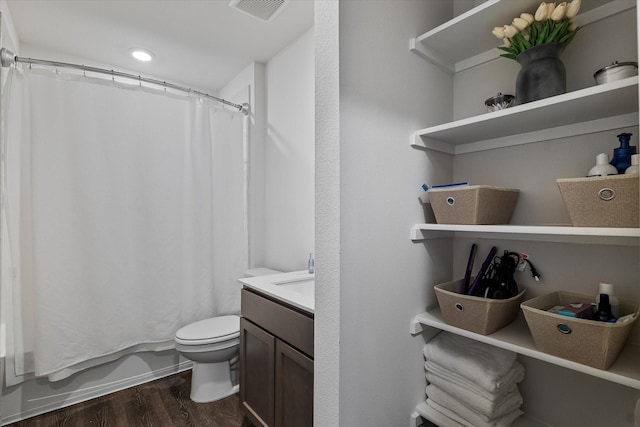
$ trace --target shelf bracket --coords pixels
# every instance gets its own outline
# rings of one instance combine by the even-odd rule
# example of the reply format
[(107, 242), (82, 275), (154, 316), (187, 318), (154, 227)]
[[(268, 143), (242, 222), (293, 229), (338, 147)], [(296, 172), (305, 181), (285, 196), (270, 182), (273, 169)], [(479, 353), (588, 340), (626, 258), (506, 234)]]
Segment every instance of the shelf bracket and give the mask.
[(455, 154), (455, 146), (446, 142), (443, 142), (435, 139), (420, 135), (419, 132), (415, 132), (412, 136), (410, 141), (411, 147), (421, 150), (431, 150), (440, 152), (451, 155)]
[(420, 334), (423, 330), (423, 326), (420, 322), (415, 319), (413, 319), (410, 323), (409, 327), (409, 331), (411, 335), (416, 335)]
[(412, 226), (410, 232), (410, 238), (414, 243), (418, 243), (425, 240), (445, 238), (450, 238), (454, 237), (454, 233), (450, 231), (444, 230), (443, 231), (437, 230), (430, 230), (422, 228), (420, 223)]
[(434, 65), (438, 67), (449, 74), (454, 75), (454, 66), (451, 62), (444, 58), (444, 56), (438, 52), (432, 49), (427, 48), (424, 44), (420, 42), (415, 38), (411, 38), (409, 41), (409, 50)]
[(422, 418), (417, 411), (414, 411), (411, 415), (409, 425), (409, 427), (420, 427), (424, 424)]

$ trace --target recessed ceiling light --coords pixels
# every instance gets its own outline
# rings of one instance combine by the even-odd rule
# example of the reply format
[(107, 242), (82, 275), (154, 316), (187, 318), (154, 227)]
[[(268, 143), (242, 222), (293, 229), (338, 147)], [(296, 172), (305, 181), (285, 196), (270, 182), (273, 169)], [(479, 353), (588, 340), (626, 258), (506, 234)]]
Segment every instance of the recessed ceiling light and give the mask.
[(148, 51), (141, 49), (134, 49), (132, 50), (131, 51), (131, 55), (136, 59), (143, 62), (148, 62), (152, 60), (153, 59), (153, 55)]

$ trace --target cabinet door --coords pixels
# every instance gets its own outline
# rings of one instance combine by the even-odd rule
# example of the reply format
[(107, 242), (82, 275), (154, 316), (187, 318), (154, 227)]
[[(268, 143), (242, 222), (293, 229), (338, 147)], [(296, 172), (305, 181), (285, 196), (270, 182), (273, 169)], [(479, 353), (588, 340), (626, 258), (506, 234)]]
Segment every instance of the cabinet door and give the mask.
[(276, 339), (276, 370), (275, 417), (277, 427), (311, 427), (313, 423), (313, 360), (282, 341)]
[(243, 408), (253, 423), (258, 427), (274, 427), (274, 373), (275, 337), (246, 319), (241, 318), (240, 327), (241, 338), (240, 355), (240, 401)]

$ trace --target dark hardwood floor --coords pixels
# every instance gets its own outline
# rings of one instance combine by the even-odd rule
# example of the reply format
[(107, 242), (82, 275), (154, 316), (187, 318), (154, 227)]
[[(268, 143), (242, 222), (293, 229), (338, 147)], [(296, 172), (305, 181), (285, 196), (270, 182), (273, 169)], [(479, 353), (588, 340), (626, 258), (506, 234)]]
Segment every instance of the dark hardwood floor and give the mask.
[(171, 427), (175, 426), (212, 427), (253, 427), (252, 423), (244, 416), (240, 408), (237, 394), (213, 403), (195, 403), (189, 399), (191, 371), (181, 373), (157, 380), (34, 417), (7, 425), (7, 427), (125, 427)]

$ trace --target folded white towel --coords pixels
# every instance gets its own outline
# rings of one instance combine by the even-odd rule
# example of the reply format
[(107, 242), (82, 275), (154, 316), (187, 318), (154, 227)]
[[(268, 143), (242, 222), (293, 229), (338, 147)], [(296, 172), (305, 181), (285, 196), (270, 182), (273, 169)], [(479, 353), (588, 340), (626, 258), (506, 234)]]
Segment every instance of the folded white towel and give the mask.
[(523, 401), (522, 397), (516, 385), (499, 395), (494, 395), (498, 399), (489, 399), (481, 395), (447, 380), (431, 372), (427, 372), (426, 376), (427, 380), (431, 385), (427, 386), (427, 395), (430, 395), (429, 390), (432, 384), (466, 406), (485, 416), (489, 419), (499, 417), (518, 408), (522, 405)]
[(493, 420), (502, 416), (514, 410), (519, 409), (522, 403), (522, 399), (511, 400), (508, 409), (497, 415), (488, 415), (485, 413), (478, 411), (473, 407), (469, 405), (469, 401), (461, 400), (454, 396), (453, 396), (434, 384), (429, 384), (426, 389), (427, 396), (437, 403), (452, 410), (467, 419), (479, 419), (486, 423), (490, 423)]
[(452, 382), (459, 386), (470, 390), (490, 400), (496, 400), (496, 395), (501, 395), (513, 388), (513, 386), (523, 380), (525, 371), (523, 366), (517, 360), (513, 363), (510, 370), (505, 373), (503, 377), (497, 379), (490, 382), (484, 381), (484, 384), (478, 384), (462, 376), (428, 360), (426, 360), (425, 365), (426, 371), (436, 374), (443, 378), (444, 380)]
[[(470, 392), (455, 395), (451, 393), (443, 388), (432, 383), (428, 385), (426, 390), (427, 394), (433, 401), (453, 410), (459, 406), (456, 405), (463, 405), (471, 411), (472, 411), (481, 419), (487, 422), (507, 414), (515, 409), (519, 409), (522, 404), (522, 397), (516, 386), (515, 390), (505, 395), (504, 399), (500, 401), (498, 406), (493, 405), (489, 400)], [(486, 411), (487, 407), (482, 407), (478, 408), (480, 400), (488, 403), (488, 406), (492, 406), (491, 411)]]
[(509, 427), (519, 416), (523, 414), (523, 411), (517, 409), (501, 417), (495, 419), (489, 423), (485, 423), (480, 420), (467, 420), (455, 412), (435, 402), (431, 399), (427, 397), (426, 403), (431, 407), (452, 420), (467, 427)]
[(466, 427), (465, 425), (458, 422), (447, 416), (441, 412), (429, 405), (425, 403), (424, 405), (419, 405), (416, 408), (417, 412), (425, 419), (429, 421), (437, 426), (444, 427)]
[(424, 346), (424, 354), (426, 359), (450, 371), (460, 375), (490, 391), (495, 381), (505, 375), (511, 368), (516, 359), (516, 353), (496, 347), (461, 336), (445, 332), (441, 332)]

